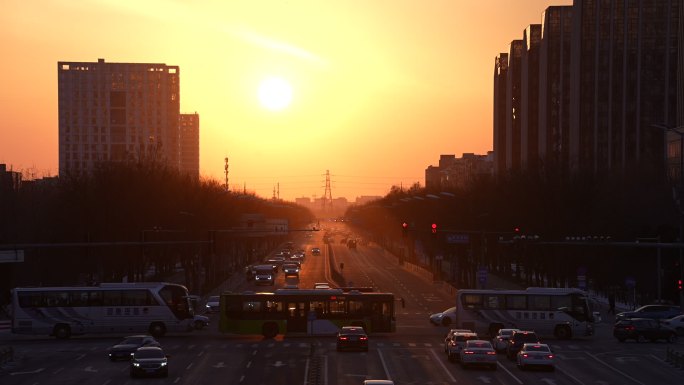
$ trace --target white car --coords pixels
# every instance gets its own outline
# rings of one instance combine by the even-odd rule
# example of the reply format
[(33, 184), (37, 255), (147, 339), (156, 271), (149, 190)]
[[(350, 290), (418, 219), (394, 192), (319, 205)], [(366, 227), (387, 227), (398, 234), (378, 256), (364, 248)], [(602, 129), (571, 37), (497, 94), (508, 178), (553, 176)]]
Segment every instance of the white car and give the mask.
[(209, 322), (209, 317), (195, 314), (193, 318), (193, 326), (196, 330), (200, 330), (204, 328), (205, 327), (209, 326), (210, 320)]
[(205, 307), (206, 314), (207, 313), (218, 312), (220, 307), (219, 300), (220, 302), (220, 296), (210, 296), (207, 300)]
[(514, 331), (518, 331), (519, 329), (506, 328), (508, 329), (500, 329), (496, 336), (492, 340), (492, 344), (494, 348), (497, 352), (504, 352), (507, 348), (508, 342)]
[(530, 367), (543, 367), (552, 371), (555, 370), (555, 360), (554, 355), (547, 344), (525, 343), (517, 354), (517, 365), (522, 371)]
[(672, 318), (663, 320), (661, 321), (661, 325), (662, 325), (675, 331), (678, 336), (684, 336), (684, 315), (679, 315)]
[(452, 307), (442, 312), (430, 315), (429, 319), (432, 324), (436, 325), (449, 326), (456, 318), (456, 307)]
[(460, 350), (460, 362), (462, 367), (465, 368), (471, 366), (485, 366), (493, 370), (497, 370), (497, 354), (492, 345), (489, 341), (473, 339), (465, 342), (465, 346)]

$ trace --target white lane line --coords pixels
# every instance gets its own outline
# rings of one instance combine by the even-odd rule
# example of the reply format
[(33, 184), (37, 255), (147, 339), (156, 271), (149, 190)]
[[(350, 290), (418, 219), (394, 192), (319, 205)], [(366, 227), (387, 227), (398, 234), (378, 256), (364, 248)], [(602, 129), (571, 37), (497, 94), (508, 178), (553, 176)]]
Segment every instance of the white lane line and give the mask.
[(190, 364), (186, 366), (186, 370), (188, 370), (193, 366), (194, 362), (191, 362)]
[(437, 362), (438, 362), (445, 372), (448, 375), (452, 382), (456, 383), (457, 381), (455, 378), (444, 364), (443, 360), (438, 357), (437, 354), (434, 349), (430, 349), (430, 351), (433, 355), (436, 363)]
[(86, 356), (87, 355), (83, 354), (81, 355), (74, 359), (77, 361), (80, 360)]
[(309, 358), (307, 357), (306, 359), (304, 371), (304, 380), (303, 385), (308, 385), (308, 370), (310, 362)]
[(633, 381), (638, 384), (643, 385), (647, 385), (632, 377), (616, 368), (601, 360), (597, 357), (587, 352), (584, 352), (588, 355), (593, 358), (598, 362), (609, 368), (619, 374)]
[[(555, 368), (565, 375), (576, 381), (578, 383), (582, 385), (585, 385), (582, 381), (577, 378), (573, 376), (568, 372), (557, 365), (556, 364)], [(599, 383), (599, 381), (596, 381), (596, 383)]]
[(384, 371), (385, 371), (386, 379), (391, 381), (392, 380), (390, 374), (383, 356), (380, 349), (379, 349), (375, 351), (377, 351), (383, 367)]
[(517, 382), (522, 385), (524, 383), (518, 378), (502, 364), (501, 363), (497, 361), (497, 365), (505, 371)]
[(246, 368), (250, 368), (252, 363), (252, 361), (249, 361), (246, 366)]

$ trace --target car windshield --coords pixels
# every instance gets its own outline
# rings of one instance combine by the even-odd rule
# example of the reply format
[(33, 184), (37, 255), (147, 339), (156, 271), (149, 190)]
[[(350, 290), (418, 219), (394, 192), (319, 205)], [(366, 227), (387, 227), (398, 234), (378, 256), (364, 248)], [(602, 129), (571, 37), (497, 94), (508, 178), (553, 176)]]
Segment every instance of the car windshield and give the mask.
[(549, 348), (547, 346), (541, 345), (529, 345), (526, 347), (526, 351), (532, 351), (549, 352)]
[(161, 358), (164, 358), (165, 356), (163, 351), (159, 349), (146, 349), (142, 350), (139, 350), (135, 352), (135, 358), (138, 359)]

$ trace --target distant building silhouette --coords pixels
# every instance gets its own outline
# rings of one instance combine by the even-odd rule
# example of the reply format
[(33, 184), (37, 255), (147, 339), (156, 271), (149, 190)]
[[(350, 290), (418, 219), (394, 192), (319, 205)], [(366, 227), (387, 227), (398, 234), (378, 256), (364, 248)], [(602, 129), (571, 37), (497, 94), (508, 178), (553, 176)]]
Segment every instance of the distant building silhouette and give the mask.
[[(662, 167), (665, 154), (663, 130), (653, 127), (654, 123), (677, 128), (684, 123), (684, 36), (682, 2), (667, 0), (638, 0), (626, 2), (621, 0), (575, 0), (572, 6), (550, 6), (543, 12), (541, 25), (533, 24), (524, 30), (522, 40), (513, 40), (510, 51), (496, 56), (494, 72), (494, 130), (495, 174), (524, 170), (550, 169), (554, 174), (624, 172), (637, 167)], [(679, 159), (678, 151), (680, 135), (667, 136), (669, 157)]]
[(199, 115), (196, 113), (192, 114), (180, 114), (180, 156), (179, 169), (180, 171), (195, 178), (199, 178), (199, 158), (200, 154), (199, 149)]
[[(172, 168), (194, 175), (199, 175), (198, 164), (187, 163), (185, 155), (198, 152), (198, 142), (194, 135), (186, 136), (181, 131), (179, 76), (179, 67), (162, 64), (140, 63), (106, 63), (103, 58), (95, 62), (58, 62), (59, 161), (59, 175), (89, 173), (102, 161), (126, 162), (130, 161), (159, 162)], [(197, 146), (197, 150), (189, 151), (189, 146)], [(192, 143), (183, 143), (189, 136)], [(200, 121), (195, 113), (197, 128)]]
[(470, 184), (477, 178), (483, 176), (489, 176), (493, 175), (494, 165), (494, 154), (491, 150), (487, 155), (478, 155), (471, 153), (464, 153), (461, 158), (456, 158), (455, 155), (440, 155), (439, 166), (428, 166), (425, 172), (425, 186), (428, 191), (432, 191), (447, 190), (457, 188), (461, 188)]

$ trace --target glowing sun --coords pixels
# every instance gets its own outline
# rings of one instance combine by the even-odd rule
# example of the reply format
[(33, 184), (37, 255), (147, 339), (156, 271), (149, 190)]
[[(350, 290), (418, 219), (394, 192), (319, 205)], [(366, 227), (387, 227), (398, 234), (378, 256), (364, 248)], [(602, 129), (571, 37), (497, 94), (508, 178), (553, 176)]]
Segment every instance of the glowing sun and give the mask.
[(258, 91), (258, 97), (262, 106), (270, 110), (277, 111), (286, 108), (290, 103), (292, 99), (292, 89), (289, 83), (284, 79), (277, 77), (268, 77), (261, 81)]

